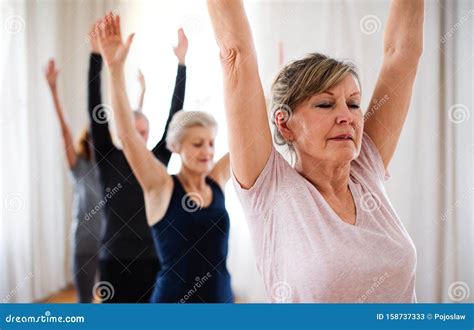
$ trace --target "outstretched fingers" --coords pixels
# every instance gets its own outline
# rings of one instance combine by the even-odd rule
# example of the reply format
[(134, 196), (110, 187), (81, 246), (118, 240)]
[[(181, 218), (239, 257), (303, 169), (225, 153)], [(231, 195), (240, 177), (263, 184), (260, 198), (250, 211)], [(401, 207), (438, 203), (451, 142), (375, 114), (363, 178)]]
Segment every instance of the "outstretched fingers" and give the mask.
[(122, 38), (120, 22), (120, 16), (118, 15), (117, 14), (114, 18), (114, 25), (115, 33), (119, 36), (120, 40), (124, 40)]
[(127, 39), (125, 46), (127, 50), (128, 51), (131, 45), (135, 34), (133, 32)]
[(117, 35), (117, 33), (115, 25), (115, 18), (111, 11), (110, 13), (109, 11), (108, 18), (108, 24), (110, 25), (110, 29), (111, 35)]
[(110, 23), (111, 19), (109, 14), (104, 17), (104, 25), (105, 23), (104, 29), (105, 33), (105, 37), (108, 37), (113, 34), (112, 27), (112, 25)]
[(100, 19), (96, 26), (96, 31), (99, 33), (97, 33), (99, 41), (101, 41), (101, 42), (105, 39), (106, 35), (105, 28), (106, 24), (105, 23), (105, 19)]

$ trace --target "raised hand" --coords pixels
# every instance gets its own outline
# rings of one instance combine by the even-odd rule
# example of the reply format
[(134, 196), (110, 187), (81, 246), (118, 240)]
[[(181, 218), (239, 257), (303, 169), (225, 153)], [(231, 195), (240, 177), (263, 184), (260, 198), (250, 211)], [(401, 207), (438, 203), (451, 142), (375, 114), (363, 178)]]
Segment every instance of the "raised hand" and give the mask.
[(51, 89), (56, 89), (57, 77), (59, 73), (59, 72), (56, 67), (54, 59), (50, 59), (47, 66), (45, 70), (45, 76), (49, 85)]
[(122, 39), (120, 23), (120, 17), (109, 12), (101, 21), (98, 25), (99, 32), (98, 36), (100, 52), (108, 68), (112, 71), (117, 69), (120, 70), (122, 69), (129, 51), (134, 35), (133, 33), (128, 37), (125, 43), (123, 43)]
[(69, 167), (72, 168), (75, 166), (77, 158), (75, 152), (73, 140), (71, 130), (64, 115), (59, 97), (58, 92), (56, 87), (59, 70), (57, 70), (56, 65), (54, 59), (50, 59), (44, 73), (49, 86), (50, 86), (50, 90), (53, 100), (55, 111), (60, 124), (62, 134), (64, 143), (64, 148)]
[(178, 44), (177, 46), (173, 48), (174, 52), (174, 53), (178, 59), (179, 64), (184, 65), (185, 63), (185, 58), (187, 53), (188, 47), (188, 40), (182, 28), (178, 29)]
[(98, 35), (100, 32), (100, 24), (101, 20), (97, 20), (92, 26), (91, 29), (88, 34), (88, 39), (90, 43), (91, 48), (91, 52), (94, 53), (99, 54), (100, 52), (99, 46)]

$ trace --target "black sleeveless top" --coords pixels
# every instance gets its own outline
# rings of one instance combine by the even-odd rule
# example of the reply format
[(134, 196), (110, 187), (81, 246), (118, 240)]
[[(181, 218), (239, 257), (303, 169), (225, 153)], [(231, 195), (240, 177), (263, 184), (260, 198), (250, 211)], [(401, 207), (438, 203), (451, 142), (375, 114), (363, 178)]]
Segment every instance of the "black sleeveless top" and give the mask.
[(156, 284), (150, 302), (177, 303), (233, 303), (233, 297), (230, 284), (230, 277), (226, 265), (228, 246), (229, 229), (230, 225), (223, 192), (217, 183), (207, 176), (206, 182), (212, 189), (212, 202), (208, 207), (200, 208), (192, 199), (193, 193), (187, 194), (177, 177), (172, 175), (174, 186), (170, 203), (164, 217), (151, 228), (157, 254), (161, 262), (161, 269), (157, 276)]

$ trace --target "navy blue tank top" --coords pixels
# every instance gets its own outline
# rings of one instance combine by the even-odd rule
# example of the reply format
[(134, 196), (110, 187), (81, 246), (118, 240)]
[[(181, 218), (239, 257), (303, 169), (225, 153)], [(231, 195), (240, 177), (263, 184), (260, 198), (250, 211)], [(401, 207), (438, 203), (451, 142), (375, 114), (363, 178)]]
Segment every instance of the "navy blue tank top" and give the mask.
[(224, 195), (218, 184), (210, 178), (206, 176), (206, 182), (212, 190), (212, 203), (207, 207), (201, 208), (192, 200), (193, 193), (187, 194), (176, 175), (172, 175), (174, 186), (170, 203), (163, 219), (151, 227), (152, 235), (157, 253), (161, 262), (161, 269), (158, 274), (155, 287), (150, 301), (162, 303), (233, 303), (233, 296), (230, 283), (230, 276), (226, 264), (230, 223), (226, 208)]

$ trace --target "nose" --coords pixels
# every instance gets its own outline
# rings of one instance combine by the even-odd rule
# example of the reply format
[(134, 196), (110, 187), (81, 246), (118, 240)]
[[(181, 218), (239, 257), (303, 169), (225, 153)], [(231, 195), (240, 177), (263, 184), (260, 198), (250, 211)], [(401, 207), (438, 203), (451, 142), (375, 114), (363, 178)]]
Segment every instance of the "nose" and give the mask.
[(212, 157), (214, 152), (214, 147), (206, 144), (201, 149), (201, 154), (204, 156), (208, 157)]
[(346, 104), (344, 103), (343, 105), (338, 107), (338, 110), (336, 116), (336, 123), (339, 124), (348, 123), (348, 124), (352, 123), (354, 119), (354, 115)]

